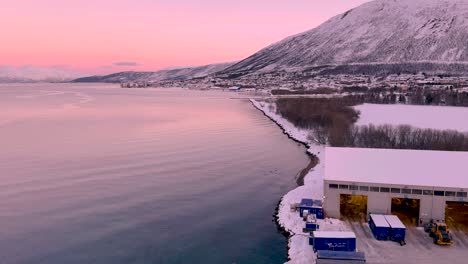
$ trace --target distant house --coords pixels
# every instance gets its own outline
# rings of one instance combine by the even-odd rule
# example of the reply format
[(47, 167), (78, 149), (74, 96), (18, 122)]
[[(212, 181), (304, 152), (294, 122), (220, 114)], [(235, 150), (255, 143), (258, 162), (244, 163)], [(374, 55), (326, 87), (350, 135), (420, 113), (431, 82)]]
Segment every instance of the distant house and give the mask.
[(237, 86), (231, 86), (233, 87), (229, 87), (229, 91), (240, 91), (241, 89), (241, 87)]

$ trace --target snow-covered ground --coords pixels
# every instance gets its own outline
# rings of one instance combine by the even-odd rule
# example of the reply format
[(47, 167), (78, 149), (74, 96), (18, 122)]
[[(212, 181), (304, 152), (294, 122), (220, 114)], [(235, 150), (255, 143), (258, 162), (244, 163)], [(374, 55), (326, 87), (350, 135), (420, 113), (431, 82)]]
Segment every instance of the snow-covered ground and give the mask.
[(387, 124), (396, 125), (409, 125), (421, 128), (428, 128), (442, 130), (448, 129), (468, 132), (468, 107), (432, 106), (404, 105), (363, 104), (353, 107), (361, 112), (357, 125), (366, 125), (370, 124), (379, 125)]
[[(366, 253), (367, 263), (376, 264), (417, 264), (422, 263), (429, 264), (450, 263), (463, 264), (468, 256), (468, 232), (454, 228), (452, 230), (455, 245), (448, 248), (434, 245), (431, 238), (420, 228), (408, 226), (406, 239), (407, 245), (403, 247), (397, 243), (389, 241), (379, 241), (374, 238), (367, 223), (359, 222), (346, 222), (336, 219), (327, 219), (318, 221), (321, 231), (354, 231), (357, 237), (357, 250)], [(274, 103), (262, 101), (251, 100), (254, 106), (280, 126), (291, 137), (306, 144), (310, 153), (318, 156), (320, 163), (307, 174), (304, 180), (305, 185), (292, 190), (283, 197), (279, 207), (278, 216), (279, 224), (290, 233), (288, 253), (290, 260), (287, 264), (315, 263), (316, 257), (312, 248), (308, 243), (308, 234), (301, 231), (305, 224), (296, 212), (291, 212), (290, 205), (299, 202), (304, 198), (321, 199), (323, 195), (324, 148), (309, 139), (307, 130), (299, 129), (277, 114)]]
[[(319, 164), (308, 173), (304, 179), (304, 185), (296, 188), (285, 195), (280, 204), (278, 213), (279, 223), (283, 228), (291, 234), (289, 241), (289, 251), (288, 253), (290, 260), (287, 264), (294, 264), (311, 263), (316, 258), (312, 248), (308, 242), (308, 234), (302, 231), (305, 226), (304, 222), (299, 216), (299, 212), (291, 212), (290, 208), (291, 204), (298, 203), (304, 198), (308, 198), (320, 200), (323, 198), (323, 177), (324, 165), (323, 163), (325, 146), (321, 146), (308, 138), (309, 131), (297, 128), (291, 123), (276, 113), (275, 104), (262, 101), (251, 100), (254, 106), (260, 110), (267, 116), (280, 126), (290, 137), (307, 145), (308, 152), (319, 157)], [(328, 218), (326, 220), (317, 220), (321, 231), (344, 231), (349, 230), (342, 221)]]

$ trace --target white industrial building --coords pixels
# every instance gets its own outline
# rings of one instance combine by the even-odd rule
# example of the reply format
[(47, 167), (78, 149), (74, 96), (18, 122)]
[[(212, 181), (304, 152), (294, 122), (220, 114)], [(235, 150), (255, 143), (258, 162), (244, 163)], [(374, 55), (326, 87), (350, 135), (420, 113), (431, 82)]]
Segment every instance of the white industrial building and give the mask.
[(442, 221), (449, 218), (454, 221), (465, 221), (468, 225), (468, 152), (424, 151), (406, 150), (370, 149), (348, 148), (327, 148), (325, 155), (324, 195), (324, 208), (326, 216), (336, 218), (345, 217), (348, 212), (361, 210), (366, 217), (371, 213), (384, 214), (410, 213), (415, 223), (422, 224), (432, 219)]

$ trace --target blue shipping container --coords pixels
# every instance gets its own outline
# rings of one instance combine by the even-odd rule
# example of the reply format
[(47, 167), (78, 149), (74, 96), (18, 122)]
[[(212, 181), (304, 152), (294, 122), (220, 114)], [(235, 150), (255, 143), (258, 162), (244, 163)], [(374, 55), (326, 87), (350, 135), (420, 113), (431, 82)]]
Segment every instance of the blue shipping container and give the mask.
[(321, 251), (317, 251), (317, 258), (322, 259), (333, 259), (352, 260), (365, 260), (365, 254), (362, 252), (349, 252), (331, 251), (327, 251), (319, 250)]
[(318, 264), (343, 263), (349, 264), (354, 263), (365, 263), (366, 261), (365, 254), (362, 252), (351, 252), (329, 251), (325, 251), (319, 250), (321, 251), (317, 251), (317, 259), (316, 263)]
[(311, 237), (313, 246), (315, 251), (319, 250), (338, 251), (356, 251), (356, 235), (352, 232), (339, 232), (317, 231), (313, 231)]
[(388, 223), (390, 227), (390, 239), (397, 242), (403, 241), (405, 240), (406, 228), (404, 225), (396, 215), (385, 215), (385, 218)]
[(308, 210), (309, 212), (309, 214), (315, 214), (318, 220), (319, 219), (324, 219), (324, 213), (323, 208), (318, 204), (322, 204), (318, 201), (315, 201), (311, 199), (302, 199), (302, 200), (299, 206), (299, 211), (300, 217), (303, 217), (303, 212), (304, 210)]
[(371, 214), (370, 213), (369, 224), (370, 228), (372, 231), (376, 239), (381, 240), (388, 240), (389, 238), (390, 231), (390, 227), (388, 223), (383, 215)]
[(318, 230), (319, 229), (319, 225), (316, 223), (306, 223), (305, 228), (308, 229), (312, 229), (314, 230), (310, 230), (313, 231)]

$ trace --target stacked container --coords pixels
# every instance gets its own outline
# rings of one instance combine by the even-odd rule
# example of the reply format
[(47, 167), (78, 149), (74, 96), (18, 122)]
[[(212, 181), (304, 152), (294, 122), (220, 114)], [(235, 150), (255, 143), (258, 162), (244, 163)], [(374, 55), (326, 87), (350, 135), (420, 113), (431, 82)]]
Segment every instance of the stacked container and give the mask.
[(316, 263), (319, 264), (357, 264), (366, 263), (365, 253), (361, 252), (351, 252), (329, 251), (317, 251), (317, 258)]
[(385, 218), (390, 227), (390, 239), (397, 242), (401, 242), (405, 241), (406, 228), (405, 226), (396, 215), (384, 215)]
[(319, 224), (317, 222), (316, 215), (308, 215), (307, 218), (304, 230), (302, 231), (306, 232), (304, 233), (311, 232), (319, 230)]
[(356, 251), (356, 236), (354, 232), (342, 232), (320, 231), (315, 231), (311, 233), (309, 241), (313, 246), (315, 251), (319, 250), (336, 251)]
[(302, 200), (298, 207), (299, 207), (299, 211), (300, 217), (303, 217), (303, 212), (307, 210), (309, 214), (315, 214), (318, 220), (319, 219), (324, 219), (324, 213), (323, 208), (320, 201), (318, 201), (310, 199), (302, 199)]
[(383, 215), (370, 214), (369, 223), (370, 228), (372, 231), (375, 238), (379, 240), (388, 240), (390, 232), (390, 226), (385, 218), (385, 216)]

